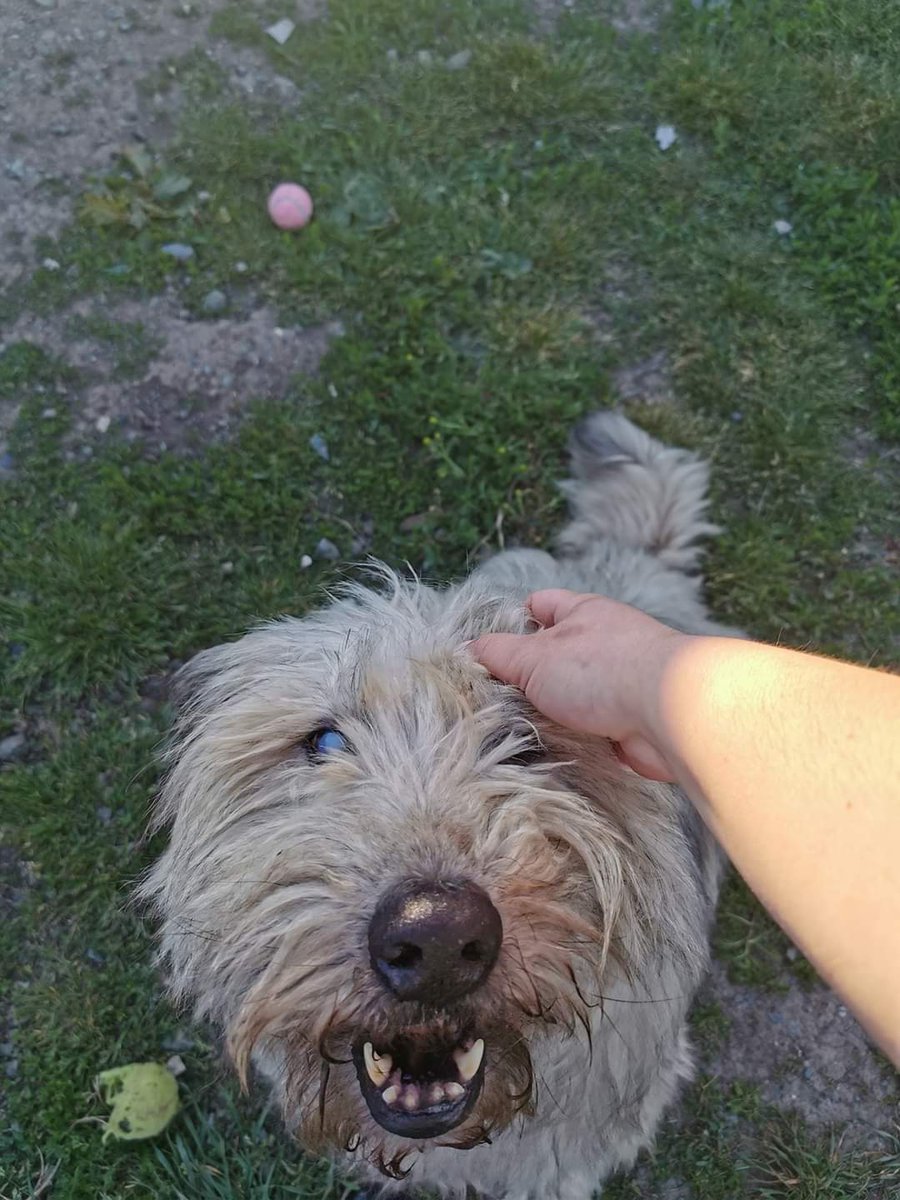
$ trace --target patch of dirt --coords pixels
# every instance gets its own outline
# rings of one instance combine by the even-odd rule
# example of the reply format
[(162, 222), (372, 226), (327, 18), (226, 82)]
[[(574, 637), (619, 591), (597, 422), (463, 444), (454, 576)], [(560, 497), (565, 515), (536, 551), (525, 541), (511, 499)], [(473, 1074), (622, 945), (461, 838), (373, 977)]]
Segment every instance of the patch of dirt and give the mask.
[[(145, 140), (158, 145), (172, 133), (183, 96), (177, 83), (161, 92), (141, 85), (169, 62), (197, 49), (225, 72), (236, 93), (296, 105), (300, 94), (291, 81), (277, 75), (262, 55), (209, 36), (209, 18), (223, 4), (219, 0), (145, 0), (139, 7), (105, 0), (3, 0), (0, 45), (0, 246), (0, 286), (7, 285), (34, 268), (33, 241), (38, 235), (56, 236), (71, 219), (73, 200), (81, 192), (84, 176), (110, 168), (123, 145)], [(318, 0), (295, 0), (291, 14), (296, 22), (320, 16), (323, 6)]]
[[(7, 333), (6, 345), (25, 340), (59, 356), (78, 369), (85, 381), (82, 387), (61, 397), (71, 407), (73, 423), (67, 439), (69, 457), (84, 456), (93, 441), (111, 435), (138, 442), (151, 456), (168, 450), (183, 451), (228, 437), (249, 400), (283, 397), (293, 376), (314, 374), (332, 339), (343, 331), (338, 321), (309, 327), (281, 327), (272, 309), (265, 307), (216, 319), (194, 319), (178, 305), (177, 297), (171, 293), (141, 301), (118, 302), (112, 310), (96, 299), (80, 301), (66, 314), (46, 317), (25, 313)], [(70, 321), (90, 323), (98, 318), (141, 326), (148, 343), (159, 348), (136, 379), (114, 379), (115, 352), (106, 340), (83, 335), (66, 344), (60, 333)]]
[(638, 402), (652, 406), (673, 404), (675, 400), (669, 356), (664, 349), (633, 364), (626, 365), (615, 370), (612, 376), (614, 388), (620, 399), (625, 402)]
[(782, 994), (730, 983), (723, 965), (716, 962), (700, 1000), (717, 1002), (729, 1018), (729, 1028), (717, 1053), (702, 1064), (703, 1069), (726, 1083), (742, 1080), (757, 1085), (764, 1099), (784, 1111), (796, 1110), (813, 1130), (836, 1124), (843, 1131), (843, 1145), (877, 1148), (883, 1142), (879, 1134), (891, 1131), (900, 1121), (900, 1080), (870, 1044), (863, 1031), (839, 998), (822, 984), (805, 991), (793, 980)]
[[(599, 15), (621, 34), (654, 33), (670, 6), (669, 0), (605, 0), (599, 7)], [(538, 31), (542, 34), (552, 33), (562, 13), (579, 7), (578, 0), (533, 0)], [(590, 10), (595, 11), (593, 4)]]

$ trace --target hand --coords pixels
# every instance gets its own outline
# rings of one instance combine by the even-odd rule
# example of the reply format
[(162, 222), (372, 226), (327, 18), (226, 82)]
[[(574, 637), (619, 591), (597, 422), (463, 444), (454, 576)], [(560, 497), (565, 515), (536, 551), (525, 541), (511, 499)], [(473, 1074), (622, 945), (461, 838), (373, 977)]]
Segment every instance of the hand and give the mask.
[(575, 731), (607, 737), (618, 743), (625, 762), (639, 773), (651, 779), (672, 780), (675, 775), (656, 745), (657, 695), (666, 661), (689, 635), (680, 634), (634, 608), (604, 597), (553, 589), (532, 594), (527, 605), (541, 629), (534, 634), (490, 634), (471, 643), (470, 651), (496, 678), (520, 688), (534, 707), (551, 719)]

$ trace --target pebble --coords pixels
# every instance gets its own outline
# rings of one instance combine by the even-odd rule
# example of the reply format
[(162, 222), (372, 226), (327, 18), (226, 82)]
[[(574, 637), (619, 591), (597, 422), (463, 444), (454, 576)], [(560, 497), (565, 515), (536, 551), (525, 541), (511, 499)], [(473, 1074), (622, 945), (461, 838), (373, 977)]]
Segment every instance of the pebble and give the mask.
[(43, 259), (42, 264), (43, 268), (49, 271), (54, 272), (60, 270), (60, 263), (54, 259), (50, 257)]
[(656, 143), (662, 151), (666, 151), (674, 144), (677, 139), (677, 133), (673, 126), (666, 124), (662, 124), (656, 127), (655, 136)]
[(235, 271), (238, 273), (245, 273), (248, 269), (248, 264), (243, 261), (238, 261), (235, 265)]
[(427, 66), (433, 62), (433, 55), (431, 51), (427, 49), (421, 49), (416, 53), (416, 58), (420, 65)]
[(24, 748), (26, 740), (24, 734), (13, 734), (1, 740), (0, 741), (0, 762), (7, 762), (15, 760)]
[(12, 1042), (4, 1042), (0, 1044), (0, 1057), (7, 1058), (13, 1057), (15, 1050)]
[(227, 305), (227, 298), (224, 292), (218, 289), (212, 289), (204, 298), (202, 302), (202, 308), (204, 312), (211, 313), (218, 313), (223, 311)]
[(394, 64), (399, 63), (399, 52), (394, 48), (389, 48), (386, 52), (386, 58), (389, 63)]
[(785, 236), (791, 233), (793, 229), (791, 222), (782, 219), (774, 220), (772, 227), (775, 233), (781, 236)]
[(220, 570), (223, 575), (228, 575), (233, 573), (234, 569), (234, 564), (230, 561), (226, 561), (220, 564)]
[(185, 1073), (187, 1069), (181, 1057), (174, 1053), (166, 1062), (166, 1067), (175, 1078), (177, 1078)]
[(17, 1078), (19, 1071), (19, 1063), (17, 1059), (13, 1058), (7, 1061), (5, 1065), (5, 1073), (8, 1079), (13, 1079)]
[(310, 447), (326, 462), (330, 460), (330, 453), (327, 443), (321, 434), (317, 433), (310, 437), (309, 442)]
[(15, 467), (15, 463), (12, 455), (8, 452), (0, 453), (0, 477), (10, 476), (14, 473)]
[(41, 417), (45, 420), (50, 420), (56, 417), (57, 413), (56, 409), (52, 407), (49, 407), (42, 410)]
[(300, 568), (305, 570), (312, 566), (313, 560), (308, 554), (303, 554), (300, 559)]
[(99, 968), (106, 965), (106, 959), (103, 954), (89, 947), (85, 952), (85, 957), (91, 965)]
[(111, 423), (111, 418), (107, 415), (103, 415), (96, 420), (96, 428), (99, 433), (104, 434), (109, 430)]
[(102, 805), (96, 807), (95, 812), (98, 819), (104, 826), (109, 825), (112, 819), (113, 814), (111, 808)]
[(167, 243), (161, 247), (161, 252), (174, 258), (179, 261), (187, 261), (193, 258), (195, 253), (193, 248), (187, 244), (177, 243)]
[(340, 552), (337, 546), (329, 539), (322, 537), (315, 547), (315, 554), (318, 558), (330, 561), (337, 561), (340, 557)]
[(465, 69), (471, 61), (474, 53), (469, 49), (464, 49), (449, 57), (446, 61), (445, 65), (448, 70), (456, 71)]
[(284, 18), (265, 29), (266, 34), (274, 40), (279, 45), (284, 45), (289, 39), (293, 33), (296, 27), (294, 22), (288, 18)]
[(23, 161), (20, 159), (6, 161), (6, 174), (11, 178), (20, 181), (25, 180), (25, 169)]

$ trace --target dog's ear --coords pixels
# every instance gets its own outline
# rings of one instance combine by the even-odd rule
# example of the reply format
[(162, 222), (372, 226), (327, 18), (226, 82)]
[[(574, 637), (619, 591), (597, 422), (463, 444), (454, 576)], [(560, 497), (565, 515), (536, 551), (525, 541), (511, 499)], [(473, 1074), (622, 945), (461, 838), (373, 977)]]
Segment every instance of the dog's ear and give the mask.
[(246, 635), (236, 641), (208, 648), (195, 655), (174, 674), (170, 689), (170, 697), (178, 712), (178, 723), (182, 732), (192, 727), (213, 709), (221, 706), (235, 697), (253, 682), (255, 665), (251, 649), (247, 643), (253, 635)]

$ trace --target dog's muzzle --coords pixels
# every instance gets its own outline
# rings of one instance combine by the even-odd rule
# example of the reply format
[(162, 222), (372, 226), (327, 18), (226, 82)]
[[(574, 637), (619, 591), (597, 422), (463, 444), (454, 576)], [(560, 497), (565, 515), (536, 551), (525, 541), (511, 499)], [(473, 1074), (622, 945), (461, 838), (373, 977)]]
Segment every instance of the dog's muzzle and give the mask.
[[(503, 936), (501, 917), (485, 891), (468, 881), (428, 881), (412, 879), (397, 884), (381, 898), (369, 925), (368, 942), (372, 969), (391, 996), (400, 1001), (415, 1002), (440, 1013), (484, 984), (498, 958)], [(444, 1021), (438, 1034), (421, 1025), (402, 1031), (387, 1043), (363, 1037), (354, 1048), (354, 1060), (362, 1093), (374, 1120), (388, 1131), (411, 1138), (426, 1138), (449, 1132), (469, 1114), (482, 1087), (485, 1067), (485, 1041), (474, 1031), (448, 1043)]]

